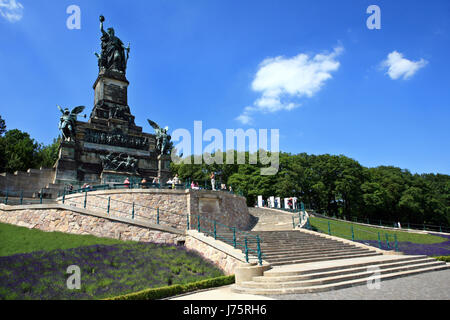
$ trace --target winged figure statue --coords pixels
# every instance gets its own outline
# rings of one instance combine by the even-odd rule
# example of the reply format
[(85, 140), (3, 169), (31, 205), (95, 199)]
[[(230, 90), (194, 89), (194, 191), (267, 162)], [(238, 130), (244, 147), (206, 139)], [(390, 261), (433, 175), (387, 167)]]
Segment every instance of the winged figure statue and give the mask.
[(166, 155), (170, 154), (173, 148), (173, 144), (171, 141), (171, 137), (168, 133), (169, 127), (161, 128), (156, 122), (149, 120), (148, 119), (149, 124), (154, 128), (156, 137), (156, 148), (159, 154), (162, 155)]
[(76, 124), (77, 116), (84, 111), (85, 107), (81, 106), (75, 107), (71, 112), (68, 108), (62, 109), (58, 104), (58, 107), (62, 114), (59, 124), (58, 128), (62, 133), (64, 141), (73, 141), (75, 138), (76, 128)]

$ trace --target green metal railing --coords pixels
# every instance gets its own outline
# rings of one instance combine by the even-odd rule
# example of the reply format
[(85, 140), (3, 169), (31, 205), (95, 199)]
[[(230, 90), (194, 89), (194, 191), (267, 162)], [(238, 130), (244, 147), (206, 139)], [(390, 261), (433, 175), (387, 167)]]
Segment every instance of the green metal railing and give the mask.
[[(305, 227), (305, 228), (309, 230), (313, 230), (317, 232), (326, 234), (354, 241), (355, 242), (361, 242), (366, 243), (371, 240), (366, 239), (369, 238), (378, 238), (377, 244), (379, 249), (399, 251), (397, 235), (381, 231), (377, 232), (374, 232), (367, 230), (362, 229), (355, 225), (350, 222), (347, 222), (347, 226), (342, 223), (336, 223), (333, 221), (321, 221), (315, 220), (313, 226), (311, 223), (309, 217)], [(342, 231), (338, 233), (336, 230)], [(345, 232), (347, 233), (340, 233)]]
[[(374, 228), (379, 227), (385, 227), (392, 228), (400, 230), (405, 229), (425, 231), (432, 232), (443, 232), (450, 233), (450, 228), (440, 225), (421, 224), (405, 223), (400, 222), (401, 228), (398, 227), (398, 223), (381, 220), (376, 220), (376, 221), (368, 219), (369, 218), (363, 219), (359, 219), (355, 217), (351, 219), (341, 221), (352, 223), (350, 222), (365, 224), (374, 227)], [(294, 219), (293, 224), (295, 228), (295, 222), (299, 219), (296, 215), (300, 214), (305, 210), (299, 209), (281, 209), (283, 208), (277, 210), (282, 210), (293, 214)], [(338, 219), (336, 216), (330, 217), (324, 215), (325, 217), (330, 218)]]
[(250, 255), (253, 254), (256, 258), (259, 264), (262, 265), (264, 255), (261, 248), (261, 241), (260, 237), (241, 230), (235, 227), (231, 227), (214, 220), (199, 215), (195, 215), (195, 225), (194, 229), (213, 237), (216, 241), (218, 239), (233, 246), (236, 249), (240, 249), (244, 252), (246, 261), (248, 263), (250, 259)]
[(241, 249), (245, 255), (246, 262), (249, 262), (252, 255), (255, 256), (260, 265), (262, 265), (263, 254), (261, 248), (261, 241), (260, 237), (238, 229), (238, 228), (225, 225), (216, 220), (211, 219), (198, 215), (192, 216), (174, 211), (152, 207), (134, 202), (129, 202), (111, 198), (111, 196), (106, 196), (90, 194), (86, 190), (83, 195), (68, 198), (64, 195), (62, 199), (63, 204), (89, 209), (103, 213), (110, 217), (126, 218), (134, 220), (139, 220), (160, 225), (168, 225), (172, 227), (180, 229), (195, 230), (213, 237), (217, 240), (221, 240), (231, 245), (236, 249)]

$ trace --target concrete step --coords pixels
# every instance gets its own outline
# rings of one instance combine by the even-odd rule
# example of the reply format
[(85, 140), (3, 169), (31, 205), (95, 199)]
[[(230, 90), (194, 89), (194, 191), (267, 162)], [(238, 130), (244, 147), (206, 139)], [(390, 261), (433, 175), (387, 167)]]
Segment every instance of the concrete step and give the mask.
[[(286, 288), (311, 287), (311, 286), (331, 284), (359, 279), (367, 279), (374, 276), (375, 272), (366, 268), (365, 270), (348, 274), (338, 275), (333, 275), (325, 277), (319, 277), (312, 279), (290, 281), (274, 282), (259, 282), (255, 281), (245, 282), (241, 284), (242, 287), (255, 288), (269, 288), (267, 289)], [(435, 261), (437, 262), (427, 262), (419, 264), (399, 266), (387, 267), (386, 268), (375, 271), (381, 275), (382, 275), (428, 268), (445, 265), (443, 262)]]
[(332, 260), (336, 257), (347, 256), (345, 257), (351, 258), (354, 256), (358, 256), (362, 254), (367, 254), (376, 253), (376, 252), (363, 249), (362, 250), (354, 251), (343, 251), (339, 252), (322, 254), (318, 253), (319, 254), (313, 254), (301, 255), (297, 257), (290, 257), (282, 255), (281, 257), (277, 258), (271, 258), (267, 260), (272, 263), (283, 262), (292, 262), (299, 263), (295, 261), (301, 261), (313, 259), (318, 258), (328, 258)]
[(277, 276), (264, 276), (254, 277), (252, 281), (259, 282), (265, 282), (276, 283), (283, 282), (300, 281), (307, 280), (330, 277), (362, 272), (366, 271), (370, 267), (376, 267), (380, 269), (384, 269), (397, 267), (408, 266), (420, 265), (426, 263), (435, 263), (437, 260), (430, 258), (419, 258), (417, 259), (412, 259), (397, 261), (391, 261), (378, 264), (367, 264), (363, 266), (359, 265), (351, 266), (351, 265), (346, 267), (331, 271), (327, 270), (325, 271), (315, 270), (316, 272), (307, 274), (285, 275), (281, 274)]
[(324, 245), (320, 245), (300, 246), (281, 246), (283, 247), (277, 246), (265, 246), (261, 245), (261, 249), (268, 252), (271, 251), (283, 252), (302, 251), (311, 251), (325, 249), (353, 248), (357, 247), (357, 246), (346, 244), (341, 244), (335, 243), (337, 244)]
[(301, 250), (295, 250), (293, 249), (288, 251), (284, 250), (263, 250), (264, 254), (268, 256), (276, 255), (305, 254), (309, 254), (333, 252), (338, 252), (347, 250), (351, 251), (352, 250), (370, 250), (365, 248), (354, 246), (331, 247), (323, 246), (325, 247), (307, 249)]
[(369, 253), (361, 254), (345, 255), (329, 257), (306, 258), (304, 259), (293, 259), (289, 261), (279, 261), (271, 262), (272, 267), (273, 266), (278, 266), (291, 264), (308, 263), (313, 262), (328, 261), (333, 260), (346, 259), (364, 257), (368, 257), (382, 255), (381, 253), (371, 252)]
[(352, 254), (372, 252), (372, 251), (366, 249), (358, 248), (353, 249), (334, 250), (326, 251), (319, 251), (306, 253), (300, 252), (294, 252), (287, 254), (281, 254), (283, 253), (278, 254), (274, 253), (269, 255), (263, 252), (265, 260), (272, 261), (290, 260), (306, 258), (313, 257), (322, 257), (337, 254), (347, 254), (351, 255)]
[[(369, 278), (374, 275), (372, 274), (366, 277), (338, 282), (333, 283), (313, 285), (304, 287), (284, 287), (279, 286), (276, 288), (271, 289), (267, 288), (251, 288), (235, 285), (232, 287), (232, 291), (238, 293), (242, 293), (260, 295), (294, 294), (322, 292), (362, 285), (367, 285)], [(380, 281), (384, 281), (397, 278), (429, 272), (445, 270), (450, 268), (450, 265), (444, 264), (439, 265), (435, 265), (412, 270), (402, 271), (392, 271), (391, 273), (381, 274), (379, 278)]]
[(317, 273), (321, 273), (345, 270), (351, 268), (356, 268), (372, 266), (376, 266), (384, 264), (397, 263), (423, 260), (434, 261), (436, 260), (423, 255), (415, 256), (386, 256), (380, 255), (380, 256), (369, 258), (364, 258), (352, 259), (347, 261), (343, 260), (339, 261), (333, 261), (333, 263), (319, 262), (321, 263), (303, 264), (298, 266), (294, 265), (286, 267), (280, 267), (269, 270), (264, 273), (264, 277), (281, 277), (288, 276), (307, 275)]

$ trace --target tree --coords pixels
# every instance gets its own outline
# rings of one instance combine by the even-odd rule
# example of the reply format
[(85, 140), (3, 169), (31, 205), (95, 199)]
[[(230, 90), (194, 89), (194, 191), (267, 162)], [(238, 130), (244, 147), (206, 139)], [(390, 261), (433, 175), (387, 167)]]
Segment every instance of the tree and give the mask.
[(6, 131), (6, 124), (4, 118), (3, 120), (0, 114), (0, 136), (4, 136), (3, 135)]
[(16, 129), (10, 130), (5, 133), (4, 137), (1, 138), (2, 142), (2, 149), (4, 156), (2, 167), (0, 171), (5, 172), (25, 171), (31, 168), (35, 168), (38, 163), (38, 159), (37, 155), (39, 150), (39, 144), (30, 138), (29, 134)]
[(52, 168), (55, 164), (58, 158), (58, 154), (59, 148), (61, 142), (61, 138), (59, 137), (55, 139), (54, 139), (52, 144), (46, 146), (42, 146), (40, 145), (37, 153), (37, 157), (36, 161), (38, 167), (48, 168)]

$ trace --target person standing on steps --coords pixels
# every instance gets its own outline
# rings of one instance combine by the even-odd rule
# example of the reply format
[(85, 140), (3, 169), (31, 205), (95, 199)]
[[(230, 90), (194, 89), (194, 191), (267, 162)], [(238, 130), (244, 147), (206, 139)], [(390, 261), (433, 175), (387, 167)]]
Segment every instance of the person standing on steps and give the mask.
[(212, 190), (215, 191), (215, 175), (213, 171), (210, 176), (211, 182)]

